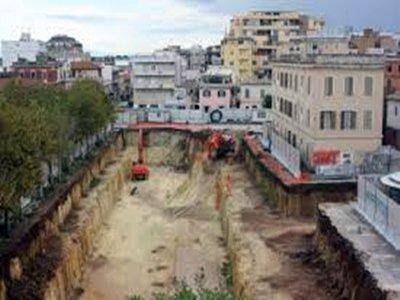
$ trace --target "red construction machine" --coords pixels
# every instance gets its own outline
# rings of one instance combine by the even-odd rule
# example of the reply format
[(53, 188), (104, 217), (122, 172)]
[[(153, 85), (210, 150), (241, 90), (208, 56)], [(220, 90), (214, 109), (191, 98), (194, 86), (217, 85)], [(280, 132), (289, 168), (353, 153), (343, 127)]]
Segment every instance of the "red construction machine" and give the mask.
[(227, 156), (231, 154), (234, 154), (236, 146), (236, 142), (233, 135), (230, 131), (226, 130), (222, 132), (218, 131), (215, 131), (207, 142), (206, 149), (206, 153), (208, 158), (217, 159)]
[(144, 144), (143, 129), (139, 129), (138, 150), (138, 161), (132, 163), (131, 174), (131, 179), (134, 180), (147, 180), (149, 176), (150, 172), (149, 167), (145, 164), (144, 151)]

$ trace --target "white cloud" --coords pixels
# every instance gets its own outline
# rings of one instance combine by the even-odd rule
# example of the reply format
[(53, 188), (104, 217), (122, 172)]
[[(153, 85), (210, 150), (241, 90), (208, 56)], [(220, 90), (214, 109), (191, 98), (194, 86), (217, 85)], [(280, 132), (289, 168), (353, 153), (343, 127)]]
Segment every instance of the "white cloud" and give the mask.
[(195, 43), (206, 45), (218, 42), (222, 37), (229, 16), (218, 13), (212, 13), (196, 5), (190, 5), (172, 0), (147, 1), (139, 0), (134, 3), (126, 3), (122, 0), (118, 5), (102, 4), (96, 1), (86, 1), (86, 4), (72, 4), (65, 2), (54, 4), (43, 0), (18, 1), (0, 0), (0, 10), (2, 14), (0, 21), (0, 39), (17, 39), (22, 31), (30, 31), (34, 38), (46, 40), (55, 34), (64, 33), (75, 37), (84, 44), (85, 49), (99, 53), (122, 53), (147, 52), (171, 44), (181, 44), (185, 46), (189, 46)]

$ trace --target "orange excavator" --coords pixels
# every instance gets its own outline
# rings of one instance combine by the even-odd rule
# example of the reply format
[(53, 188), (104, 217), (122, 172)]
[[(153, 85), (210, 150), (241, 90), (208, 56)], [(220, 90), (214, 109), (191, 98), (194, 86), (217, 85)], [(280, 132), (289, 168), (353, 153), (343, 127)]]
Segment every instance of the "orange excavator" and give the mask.
[(138, 161), (132, 163), (131, 174), (131, 179), (134, 180), (147, 180), (149, 176), (150, 172), (149, 167), (145, 164), (144, 151), (144, 144), (143, 129), (139, 129), (138, 151)]
[(205, 151), (208, 158), (217, 159), (227, 156), (235, 152), (236, 143), (235, 139), (230, 131), (227, 130), (222, 132), (218, 131), (213, 132), (212, 136), (208, 139)]

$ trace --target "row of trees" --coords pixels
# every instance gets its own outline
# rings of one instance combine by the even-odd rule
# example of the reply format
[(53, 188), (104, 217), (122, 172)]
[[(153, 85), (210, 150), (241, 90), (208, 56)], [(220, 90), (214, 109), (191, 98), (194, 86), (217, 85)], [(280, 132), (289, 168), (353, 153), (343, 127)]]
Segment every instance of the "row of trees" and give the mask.
[(28, 194), (43, 183), (43, 165), (47, 164), (50, 171), (55, 160), (61, 165), (69, 157), (71, 148), (86, 141), (92, 136), (105, 128), (114, 119), (114, 110), (112, 104), (107, 99), (102, 86), (95, 82), (84, 80), (77, 82), (68, 90), (53, 86), (34, 86), (26, 87), (15, 81), (6, 86), (0, 97), (0, 207), (4, 212), (19, 208), (20, 199)]

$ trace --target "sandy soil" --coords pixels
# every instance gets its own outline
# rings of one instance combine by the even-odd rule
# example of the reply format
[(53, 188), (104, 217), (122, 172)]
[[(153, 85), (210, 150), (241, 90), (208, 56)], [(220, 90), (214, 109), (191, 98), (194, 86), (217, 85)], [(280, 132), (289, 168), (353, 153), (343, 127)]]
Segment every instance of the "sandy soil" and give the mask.
[(227, 201), (232, 201), (232, 206), (236, 216), (236, 221), (242, 232), (242, 243), (247, 251), (243, 251), (244, 260), (249, 261), (251, 265), (251, 277), (255, 287), (254, 295), (255, 299), (303, 299), (307, 300), (318, 299), (334, 299), (325, 278), (323, 267), (319, 265), (318, 257), (313, 251), (312, 240), (315, 229), (315, 221), (311, 219), (288, 218), (281, 216), (279, 212), (269, 207), (254, 185), (249, 175), (242, 166), (224, 166), (224, 172), (232, 175), (233, 183), (232, 197)]
[[(224, 260), (225, 254), (222, 244), (222, 236), (217, 214), (214, 210), (213, 205), (214, 197), (212, 187), (213, 176), (202, 176), (201, 180), (202, 184), (197, 183), (198, 178), (188, 179), (188, 174), (180, 174), (166, 168), (152, 168), (149, 181), (131, 183), (122, 191), (123, 196), (107, 221), (98, 242), (83, 288), (81, 299), (123, 299), (128, 295), (139, 294), (148, 299), (154, 292), (167, 291), (172, 289), (174, 278), (184, 279), (193, 285), (195, 276), (203, 267), (208, 286), (214, 286), (219, 280), (220, 266)], [(137, 187), (137, 192), (133, 197), (130, 193), (133, 187)]]

